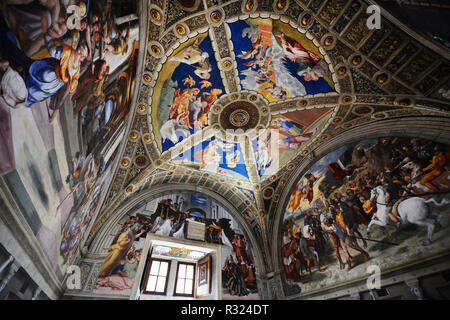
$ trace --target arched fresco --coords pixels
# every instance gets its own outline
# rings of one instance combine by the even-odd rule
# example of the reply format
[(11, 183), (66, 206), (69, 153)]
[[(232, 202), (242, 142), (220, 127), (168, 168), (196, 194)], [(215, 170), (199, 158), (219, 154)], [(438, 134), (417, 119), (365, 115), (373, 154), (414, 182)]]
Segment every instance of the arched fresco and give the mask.
[(92, 293), (97, 294), (130, 295), (146, 236), (152, 234), (178, 239), (193, 239), (189, 234), (189, 224), (193, 222), (205, 226), (203, 233), (197, 240), (221, 245), (221, 259), (218, 263), (222, 266), (222, 299), (259, 299), (256, 281), (256, 265), (251, 245), (244, 230), (228, 211), (212, 199), (204, 195), (188, 191), (171, 193), (154, 199), (125, 215), (120, 221), (115, 234), (112, 234), (111, 245), (104, 249), (106, 256), (100, 268)]
[(450, 224), (450, 179), (450, 146), (416, 138), (391, 137), (364, 140), (345, 145), (329, 153), (313, 164), (297, 182), (286, 206), (281, 231), (281, 262), (289, 294), (303, 293), (331, 285), (338, 285), (367, 278), (370, 265), (379, 267), (382, 273), (390, 271), (437, 256), (449, 249), (450, 243), (448, 235)]
[(101, 202), (112, 169), (112, 165), (131, 106), (134, 90), (139, 44), (139, 15), (136, 1), (24, 1), (6, 0), (3, 4), (0, 14), (0, 66), (1, 70), (0, 125), (1, 148), (0, 157), (0, 174), (10, 188), (14, 200), (20, 208), (56, 274), (61, 281), (66, 269), (73, 261), (83, 237)]

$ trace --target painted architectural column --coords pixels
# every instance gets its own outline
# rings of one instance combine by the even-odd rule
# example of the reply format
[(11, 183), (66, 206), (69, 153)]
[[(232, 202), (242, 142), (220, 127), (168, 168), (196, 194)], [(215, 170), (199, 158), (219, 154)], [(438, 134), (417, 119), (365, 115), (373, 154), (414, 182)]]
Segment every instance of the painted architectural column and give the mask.
[(8, 259), (0, 266), (0, 273), (2, 273), (14, 260), (14, 258), (11, 254)]
[(35, 291), (32, 298), (30, 299), (33, 300), (37, 300), (37, 299), (39, 295), (42, 290), (38, 287), (35, 289)]
[[(266, 275), (266, 279), (260, 279), (267, 284), (267, 299), (272, 300), (282, 300), (286, 297), (285, 296), (282, 286), (282, 283), (281, 276), (280, 272), (271, 272)], [(265, 285), (264, 288), (266, 287)]]
[(413, 279), (405, 281), (405, 282), (409, 288), (410, 288), (412, 293), (417, 297), (417, 300), (425, 300), (424, 295), (423, 297), (423, 292), (420, 286), (419, 281), (418, 279)]
[(6, 275), (3, 279), (0, 285), (0, 292), (2, 292), (5, 288), (9, 282), (13, 277), (16, 273), (20, 266), (15, 263), (13, 263), (9, 269), (7, 274)]

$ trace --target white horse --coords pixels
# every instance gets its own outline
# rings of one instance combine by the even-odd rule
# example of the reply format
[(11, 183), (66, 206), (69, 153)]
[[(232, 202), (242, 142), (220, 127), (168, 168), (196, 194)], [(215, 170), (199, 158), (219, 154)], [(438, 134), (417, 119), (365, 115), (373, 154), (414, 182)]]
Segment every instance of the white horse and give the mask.
[(411, 160), (411, 161), (408, 162), (401, 167), (403, 169), (410, 169), (411, 171), (411, 180), (415, 180), (418, 176), (419, 177), (422, 172), (421, 170), (421, 166), (416, 162)]
[[(441, 203), (439, 203), (432, 199), (427, 200), (420, 197), (411, 197), (400, 202), (397, 208), (399, 217), (402, 224), (409, 224), (407, 223), (415, 224), (419, 226), (427, 227), (427, 239), (423, 241), (423, 245), (427, 245), (431, 244), (433, 232), (438, 232), (441, 227), (440, 223), (441, 215), (434, 214), (428, 203), (432, 202), (437, 206), (442, 206), (450, 203), (447, 199), (443, 199)], [(373, 224), (384, 227), (390, 222), (388, 217), (389, 213), (385, 204), (386, 200), (386, 189), (382, 186), (378, 186), (371, 190), (371, 200), (376, 202), (377, 210), (367, 228), (367, 232), (369, 236), (370, 229)], [(434, 219), (434, 224), (427, 221), (426, 219)]]

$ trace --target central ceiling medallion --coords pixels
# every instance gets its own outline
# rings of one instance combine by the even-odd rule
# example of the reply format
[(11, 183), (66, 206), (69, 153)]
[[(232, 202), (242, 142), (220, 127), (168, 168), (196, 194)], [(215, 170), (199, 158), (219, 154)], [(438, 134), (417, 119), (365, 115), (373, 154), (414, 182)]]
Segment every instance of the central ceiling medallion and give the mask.
[(243, 91), (222, 96), (219, 100), (216, 101), (209, 115), (209, 121), (213, 130), (216, 130), (215, 135), (227, 141), (232, 141), (242, 140), (246, 138), (253, 138), (257, 136), (266, 128), (270, 125), (270, 114), (268, 105), (266, 99), (258, 93), (249, 91)]
[(246, 131), (252, 129), (256, 127), (259, 121), (260, 113), (258, 108), (252, 103), (248, 101), (236, 101), (224, 107), (223, 111), (220, 114), (219, 121), (222, 128), (226, 130), (239, 130)]
[(246, 110), (240, 109), (233, 111), (230, 116), (229, 119), (232, 125), (236, 127), (242, 127), (246, 125), (249, 121), (250, 117), (249, 113)]

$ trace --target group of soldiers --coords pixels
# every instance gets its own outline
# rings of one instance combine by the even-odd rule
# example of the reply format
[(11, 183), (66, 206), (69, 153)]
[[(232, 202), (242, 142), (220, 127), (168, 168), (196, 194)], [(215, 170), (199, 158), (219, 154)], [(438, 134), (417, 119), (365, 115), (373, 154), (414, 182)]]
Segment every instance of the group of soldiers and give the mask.
[[(370, 165), (371, 159), (363, 159), (363, 165), (356, 164), (356, 169), (347, 176), (342, 178), (342, 185), (335, 188), (327, 197), (314, 201), (311, 207), (307, 210), (302, 226), (292, 219), (286, 220), (282, 241), (282, 259), (287, 279), (299, 280), (303, 265), (311, 272), (311, 264), (315, 264), (319, 271), (323, 271), (319, 263), (319, 257), (326, 256), (329, 241), (333, 244), (335, 255), (342, 270), (347, 264), (347, 271), (352, 268), (352, 257), (349, 248), (359, 252), (369, 261), (371, 257), (365, 249), (368, 247), (367, 241), (381, 241), (363, 237), (359, 230), (360, 225), (368, 226), (372, 219), (377, 219), (376, 215), (377, 207), (375, 201), (370, 199), (370, 191), (376, 187), (382, 185), (387, 189), (386, 204), (389, 211), (389, 219), (392, 225), (399, 229), (401, 222), (396, 210), (398, 203), (409, 196), (416, 195), (439, 194), (449, 191), (442, 184), (438, 184), (435, 179), (440, 176), (449, 172), (446, 168), (450, 160), (450, 151), (446, 151), (445, 147), (432, 142), (415, 139), (411, 140), (388, 139), (377, 142), (390, 150), (387, 161), (381, 163), (381, 170), (375, 170)], [(384, 226), (382, 230), (386, 235), (389, 242), (393, 239)], [(346, 263), (342, 260), (340, 252), (341, 248), (344, 253)]]

